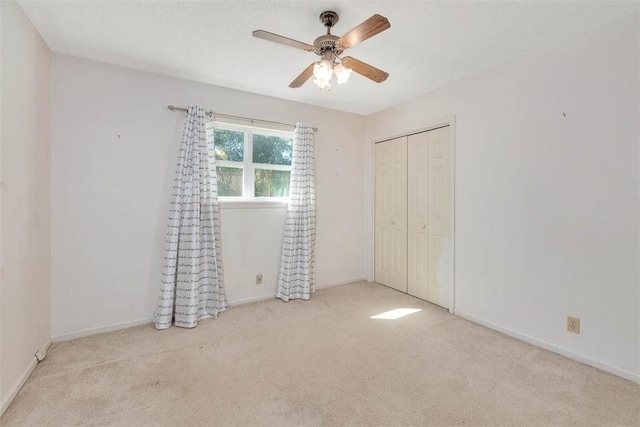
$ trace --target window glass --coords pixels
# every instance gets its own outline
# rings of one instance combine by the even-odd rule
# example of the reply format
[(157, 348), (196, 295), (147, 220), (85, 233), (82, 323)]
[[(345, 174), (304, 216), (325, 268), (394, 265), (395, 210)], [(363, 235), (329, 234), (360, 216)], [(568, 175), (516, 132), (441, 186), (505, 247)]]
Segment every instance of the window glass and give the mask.
[(292, 149), (292, 138), (288, 138), (281, 136), (272, 136), (255, 133), (252, 134), (253, 150), (253, 163), (281, 165), (291, 165)]
[(288, 197), (289, 193), (290, 171), (284, 170), (275, 170), (261, 169), (255, 168), (255, 197)]
[(218, 182), (218, 195), (221, 196), (242, 197), (243, 193), (243, 168), (226, 167), (216, 166)]
[(280, 199), (287, 198), (289, 194), (289, 183), (291, 172), (293, 133), (277, 130), (268, 130), (247, 126), (217, 122), (207, 122), (207, 139), (209, 146), (209, 157), (211, 162), (215, 161), (216, 165), (218, 188), (218, 195), (224, 198), (233, 199), (250, 200), (254, 198), (275, 198)]
[(214, 134), (215, 156), (217, 160), (234, 161), (242, 162), (244, 159), (244, 132), (240, 131), (218, 129), (214, 129)]

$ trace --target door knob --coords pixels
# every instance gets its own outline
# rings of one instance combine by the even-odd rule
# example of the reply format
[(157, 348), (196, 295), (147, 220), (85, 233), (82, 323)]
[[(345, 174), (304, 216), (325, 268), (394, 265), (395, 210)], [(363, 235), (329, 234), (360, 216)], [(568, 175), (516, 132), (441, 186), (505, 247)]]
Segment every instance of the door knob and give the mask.
[(394, 225), (395, 223), (395, 222), (393, 219), (391, 222), (391, 225)]
[(424, 223), (422, 226), (422, 229), (425, 229), (426, 227), (426, 226)]

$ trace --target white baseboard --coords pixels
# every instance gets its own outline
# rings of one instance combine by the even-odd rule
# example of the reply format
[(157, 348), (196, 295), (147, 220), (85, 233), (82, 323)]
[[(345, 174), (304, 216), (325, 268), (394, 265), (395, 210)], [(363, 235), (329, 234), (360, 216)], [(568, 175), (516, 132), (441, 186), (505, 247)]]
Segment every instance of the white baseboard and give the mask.
[(608, 364), (604, 362), (576, 353), (558, 346), (532, 337), (518, 332), (478, 318), (474, 316), (460, 311), (456, 309), (454, 314), (460, 317), (470, 321), (505, 334), (522, 341), (564, 356), (568, 358), (588, 365), (602, 370), (636, 383), (640, 383), (640, 375)]
[[(99, 327), (85, 329), (58, 335), (52, 337), (53, 342), (61, 342), (84, 337), (128, 328), (150, 323), (154, 320), (152, 317), (133, 321), (122, 322)], [(229, 301), (230, 306), (237, 306), (262, 301), (275, 298), (275, 293), (271, 294)], [(353, 283), (366, 280), (364, 278), (356, 278), (343, 281), (327, 283), (319, 285), (316, 285), (316, 289), (320, 289), (325, 288)]]
[(367, 281), (365, 277), (357, 277), (359, 278), (355, 278), (342, 281), (333, 282), (317, 285), (316, 286), (316, 290), (326, 288), (343, 285), (360, 282), (365, 281)]
[[(35, 356), (36, 350), (33, 355), (30, 362), (22, 374), (14, 384), (11, 388), (9, 394), (2, 400), (0, 408), (0, 418), (8, 408), (33, 372), (38, 364), (38, 360)], [(50, 337), (45, 344), (39, 349), (46, 353), (52, 343), (52, 341)]]
[(90, 328), (62, 334), (52, 337), (53, 343), (75, 339), (97, 334), (119, 330), (150, 323), (153, 321), (153, 317), (133, 321), (121, 322), (100, 327)]
[(229, 305), (232, 307), (240, 305), (248, 304), (252, 303), (271, 299), (275, 298), (275, 293), (271, 294), (269, 294), (260, 296), (245, 298), (234, 300), (229, 301)]
[[(235, 306), (247, 304), (272, 299), (276, 297), (274, 292), (273, 294), (269, 294), (255, 297), (245, 298), (229, 301), (230, 306)], [(316, 285), (316, 290), (326, 288), (358, 282), (365, 281), (365, 278), (356, 278), (343, 281), (333, 282), (323, 284), (319, 285)]]

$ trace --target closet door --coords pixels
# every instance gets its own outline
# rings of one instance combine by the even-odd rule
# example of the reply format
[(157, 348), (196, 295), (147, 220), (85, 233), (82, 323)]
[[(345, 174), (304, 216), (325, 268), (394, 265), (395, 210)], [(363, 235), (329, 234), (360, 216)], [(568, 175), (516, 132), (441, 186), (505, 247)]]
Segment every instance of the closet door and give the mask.
[(408, 147), (408, 293), (444, 307), (449, 306), (449, 281), (447, 275), (450, 269), (447, 248), (449, 240), (449, 127), (438, 129), (409, 136)]
[(427, 132), (408, 136), (408, 293), (422, 299), (428, 299), (427, 285), (428, 221), (429, 216), (428, 191), (429, 168), (428, 164), (429, 136)]
[(392, 287), (403, 292), (407, 292), (407, 137), (403, 137), (375, 144), (375, 280), (379, 283)]
[(448, 276), (450, 269), (450, 263), (448, 247), (450, 243), (450, 229), (449, 225), (450, 211), (450, 172), (449, 127), (429, 131), (429, 215), (427, 228), (428, 232), (427, 291), (427, 300), (444, 307), (448, 309), (451, 281)]

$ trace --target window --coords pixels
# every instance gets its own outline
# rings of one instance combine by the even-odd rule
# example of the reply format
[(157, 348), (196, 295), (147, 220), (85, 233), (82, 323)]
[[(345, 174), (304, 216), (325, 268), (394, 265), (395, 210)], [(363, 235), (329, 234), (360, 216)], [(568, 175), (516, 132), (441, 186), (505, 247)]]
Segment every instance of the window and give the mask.
[(282, 199), (288, 197), (292, 154), (293, 132), (270, 130), (252, 127), (213, 122), (208, 127), (208, 139), (214, 142), (216, 165), (218, 177), (218, 195), (222, 200), (259, 199)]

